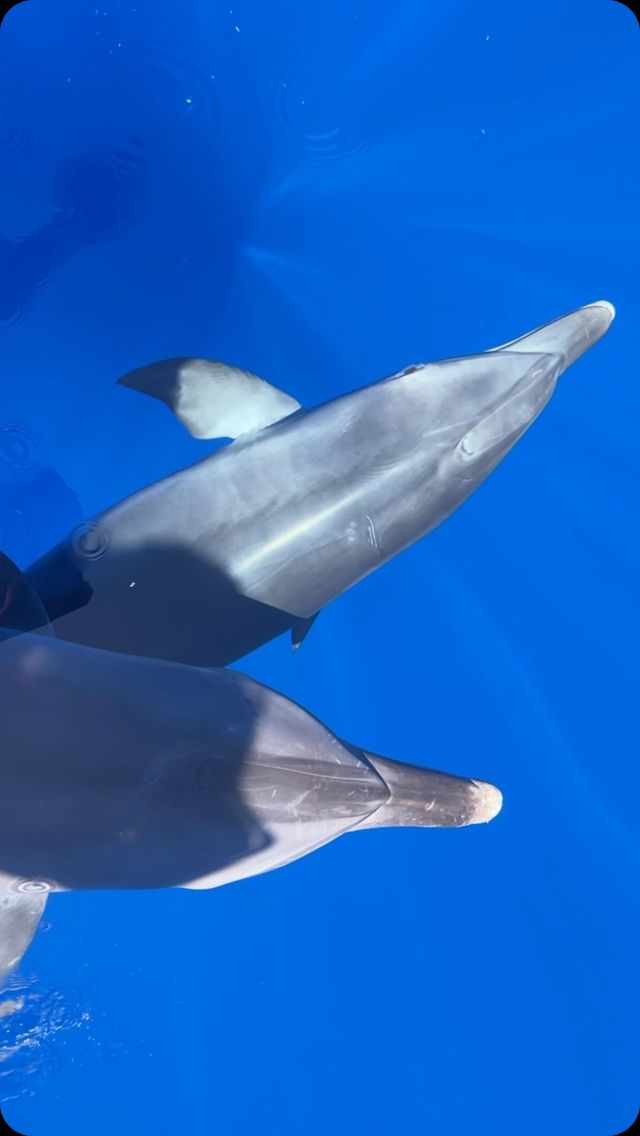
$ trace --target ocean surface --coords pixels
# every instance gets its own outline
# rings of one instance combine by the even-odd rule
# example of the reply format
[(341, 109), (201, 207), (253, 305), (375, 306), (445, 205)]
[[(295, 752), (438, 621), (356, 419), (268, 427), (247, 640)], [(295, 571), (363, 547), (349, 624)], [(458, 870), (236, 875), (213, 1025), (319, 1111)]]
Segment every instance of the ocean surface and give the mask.
[(8, 1124), (28, 1136), (199, 1133), (215, 1136), (401, 1134), (517, 1136), (613, 1136), (631, 1125), (640, 1104), (638, 944), (640, 932), (638, 800), (640, 380), (639, 218), (640, 28), (631, 10), (613, 0), (537, 0), (536, 4), (359, 0), (99, 0), (26, 0), (7, 14), (0, 33), (0, 548), (24, 567), (84, 517), (215, 448), (191, 438), (162, 406), (115, 386), (117, 376), (153, 359), (183, 354), (219, 358), (256, 372), (310, 406), (421, 361), (482, 351), (594, 299), (614, 302), (618, 316), (606, 338), (562, 378), (551, 404), (496, 472), (442, 527), (325, 609), (297, 654), (284, 636), (236, 665), (293, 698), (343, 736), (379, 753), (493, 781), (504, 791), (504, 810), (492, 824), (455, 831), (379, 830), (348, 836), (277, 872), (209, 892), (165, 891), (53, 895), (36, 939), (0, 998), (0, 1104)]

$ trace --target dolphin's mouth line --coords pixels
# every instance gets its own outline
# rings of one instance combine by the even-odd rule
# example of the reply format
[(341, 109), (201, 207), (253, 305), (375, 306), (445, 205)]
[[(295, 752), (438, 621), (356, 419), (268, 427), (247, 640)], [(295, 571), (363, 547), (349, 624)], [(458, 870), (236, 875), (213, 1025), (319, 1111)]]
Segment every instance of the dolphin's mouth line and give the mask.
[[(478, 422), (459, 439), (456, 448), (464, 452), (464, 442), (475, 432), (480, 432), (497, 415), (508, 410), (515, 401), (524, 397), (535, 386), (544, 382), (553, 387), (557, 381), (562, 358), (556, 356), (556, 366), (545, 372), (535, 365), (531, 373), (526, 374), (517, 382), (504, 400), (495, 402), (492, 409)], [(532, 425), (539, 412), (543, 407), (543, 403), (531, 416), (531, 406), (527, 405), (523, 406), (521, 414), (510, 423), (510, 428), (500, 437), (494, 439), (486, 446), (478, 451), (466, 453), (465, 457), (469, 459), (477, 458), (484, 452), (514, 434), (522, 431), (523, 426)], [(554, 355), (550, 353), (543, 358), (553, 359)]]

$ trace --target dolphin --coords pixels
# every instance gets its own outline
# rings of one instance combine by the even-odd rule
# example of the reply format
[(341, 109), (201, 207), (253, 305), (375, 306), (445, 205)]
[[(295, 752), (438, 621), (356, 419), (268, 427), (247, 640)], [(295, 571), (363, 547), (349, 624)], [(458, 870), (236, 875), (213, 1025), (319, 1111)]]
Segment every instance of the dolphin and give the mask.
[[(15, 622), (0, 641), (0, 802), (0, 977), (15, 966), (31, 942), (50, 892), (87, 889), (212, 888), (287, 865), (348, 831), (390, 826), (457, 827), (490, 821), (501, 809), (501, 792), (489, 783), (398, 762), (344, 741), (297, 703), (233, 670), (200, 667), (103, 651), (16, 629)], [(0, 558), (0, 604), (9, 587), (17, 595), (27, 623), (33, 622), (35, 601), (19, 572), (5, 557)]]
[(583, 307), (502, 346), (477, 355), (408, 367), (395, 375), (308, 410), (260, 378), (221, 363), (183, 358), (155, 363), (127, 373), (118, 383), (163, 400), (196, 438), (227, 437), (234, 440), (197, 463), (143, 489), (86, 522), (26, 571), (60, 638), (90, 646), (204, 666), (224, 666), (290, 628), (294, 647), (299, 646), (321, 608), (440, 524), (484, 481), (548, 403), (560, 375), (605, 334), (615, 314), (611, 303), (601, 301)]

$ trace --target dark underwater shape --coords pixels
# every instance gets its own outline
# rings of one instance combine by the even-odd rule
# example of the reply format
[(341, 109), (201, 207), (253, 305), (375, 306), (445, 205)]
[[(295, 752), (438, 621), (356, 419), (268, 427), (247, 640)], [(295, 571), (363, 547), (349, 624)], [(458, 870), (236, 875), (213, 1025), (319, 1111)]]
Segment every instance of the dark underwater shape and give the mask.
[(479, 486), (517, 442), (550, 399), (560, 374), (606, 333), (615, 312), (605, 301), (583, 307), (499, 348), (469, 357), (410, 367), (396, 375), (306, 411), (296, 401), (255, 376), (223, 364), (197, 359), (169, 359), (128, 373), (120, 383), (162, 399), (196, 437), (229, 436), (238, 439), (203, 460), (136, 493), (83, 525), (27, 571), (60, 638), (92, 646), (197, 665), (225, 665), (290, 627), (297, 647), (320, 609), (437, 526)]
[(137, 190), (130, 181), (120, 176), (112, 162), (104, 158), (81, 156), (62, 167), (54, 177), (54, 212), (50, 219), (27, 236), (14, 240), (0, 239), (0, 323), (21, 319), (38, 291), (74, 254), (89, 246), (111, 237), (123, 226), (130, 224), (136, 216)]
[[(16, 962), (34, 933), (48, 891), (109, 888), (214, 887), (283, 866), (352, 829), (381, 826), (457, 827), (490, 821), (501, 808), (501, 793), (486, 783), (398, 763), (346, 743), (299, 705), (233, 670), (198, 668), (102, 651), (14, 630), (0, 642), (0, 798), (4, 810), (0, 835), (0, 975)], [(32, 622), (26, 583), (21, 591), (17, 569), (4, 557), (0, 562), (1, 593), (16, 598), (17, 607), (5, 604), (15, 629), (19, 609)]]
[(45, 612), (37, 595), (22, 573), (4, 553), (0, 552), (0, 632), (22, 632), (41, 629), (41, 633), (52, 634)]
[(63, 533), (80, 521), (82, 514), (79, 499), (57, 471), (41, 463), (38, 441), (28, 427), (19, 422), (8, 421), (0, 424), (0, 548), (10, 549), (14, 558), (20, 562), (29, 561), (37, 548), (46, 548)]

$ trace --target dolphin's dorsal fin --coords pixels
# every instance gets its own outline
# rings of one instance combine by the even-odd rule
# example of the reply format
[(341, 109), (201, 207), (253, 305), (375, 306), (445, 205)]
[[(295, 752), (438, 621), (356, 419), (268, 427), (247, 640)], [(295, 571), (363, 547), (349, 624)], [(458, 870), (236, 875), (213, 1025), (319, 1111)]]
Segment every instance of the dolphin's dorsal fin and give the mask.
[(225, 438), (235, 439), (247, 433), (261, 429), (290, 415), (300, 409), (300, 404), (293, 398), (251, 373), (221, 362), (186, 357), (159, 361), (131, 371), (117, 380), (119, 384), (153, 396), (166, 403), (194, 437), (202, 439)]

